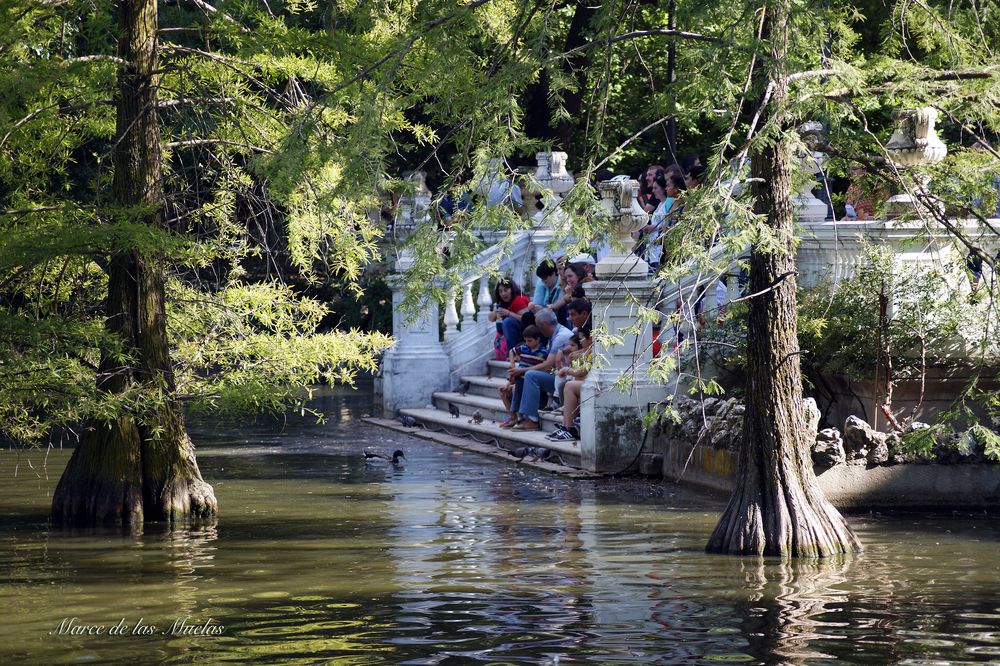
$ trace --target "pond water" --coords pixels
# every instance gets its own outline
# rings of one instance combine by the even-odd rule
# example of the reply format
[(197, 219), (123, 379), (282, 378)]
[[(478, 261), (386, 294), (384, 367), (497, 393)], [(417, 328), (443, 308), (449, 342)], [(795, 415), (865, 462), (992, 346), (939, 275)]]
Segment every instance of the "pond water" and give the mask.
[[(47, 503), (69, 452), (0, 453), (0, 595), (5, 610), (0, 628), (0, 663), (179, 663), (490, 664), (903, 663), (1000, 662), (1000, 528), (994, 516), (966, 513), (939, 515), (854, 515), (850, 520), (867, 548), (860, 556), (829, 561), (788, 562), (705, 555), (702, 550), (724, 501), (670, 484), (632, 480), (570, 481), (361, 423), (371, 394), (342, 390), (323, 398), (328, 423), (314, 427), (301, 419), (213, 428), (194, 426), (201, 468), (217, 492), (222, 514), (213, 526), (173, 531), (149, 525), (137, 536), (110, 530), (63, 530), (46, 525)], [(406, 451), (406, 464), (397, 468), (365, 466), (360, 451), (365, 444)]]

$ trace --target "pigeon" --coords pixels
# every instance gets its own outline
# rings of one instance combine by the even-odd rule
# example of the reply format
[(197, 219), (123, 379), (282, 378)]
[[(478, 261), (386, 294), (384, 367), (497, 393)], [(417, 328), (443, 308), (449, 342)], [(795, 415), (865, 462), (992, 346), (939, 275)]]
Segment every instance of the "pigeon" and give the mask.
[(468, 422), (476, 424), (481, 424), (483, 420), (483, 414), (477, 409), (472, 415)]
[(468, 381), (463, 381), (459, 387), (458, 391), (460, 395), (465, 396), (469, 391), (471, 387), (471, 383)]
[(529, 462), (535, 462), (540, 461), (553, 463), (562, 465), (566, 465), (558, 452), (542, 447), (521, 447), (507, 453), (516, 458), (521, 462), (526, 458), (530, 457)]
[(565, 466), (565, 463), (560, 454), (556, 451), (543, 448), (540, 457), (542, 461)]
[(448, 407), (449, 412), (453, 418), (460, 418), (460, 412), (457, 406), (449, 402)]
[(402, 415), (397, 419), (403, 426), (411, 428), (419, 426), (417, 419), (412, 416), (408, 415)]
[(516, 458), (520, 461), (524, 459), (527, 456), (532, 454), (533, 447), (520, 447), (508, 452), (511, 456)]
[(390, 457), (380, 450), (371, 447), (363, 449), (365, 464), (387, 462), (398, 466), (400, 458), (405, 459), (403, 451), (396, 449)]

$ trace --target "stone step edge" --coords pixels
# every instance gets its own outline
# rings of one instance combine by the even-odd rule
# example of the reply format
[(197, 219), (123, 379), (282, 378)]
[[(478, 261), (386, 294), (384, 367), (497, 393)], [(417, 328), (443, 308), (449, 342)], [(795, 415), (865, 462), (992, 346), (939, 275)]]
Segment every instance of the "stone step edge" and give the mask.
[[(477, 394), (464, 394), (453, 392), (434, 392), (433, 399), (440, 400), (479, 409), (484, 409), (499, 413), (507, 413), (501, 399), (488, 397)], [(562, 424), (562, 419), (561, 415), (555, 415), (545, 411), (539, 413), (541, 421), (557, 424)]]
[(471, 423), (464, 419), (456, 419), (441, 410), (413, 408), (400, 410), (400, 414), (412, 416), (420, 421), (429, 422), (443, 427), (447, 427), (492, 438), (511, 442), (521, 445), (542, 447), (550, 449), (562, 454), (578, 458), (583, 455), (578, 440), (575, 447), (572, 442), (555, 442), (545, 439), (548, 432), (540, 431), (516, 431), (508, 429), (499, 429), (495, 424), (483, 425)]
[(469, 383), (470, 385), (497, 388), (506, 384), (507, 382), (506, 378), (502, 378), (479, 375), (471, 376), (467, 375), (461, 377), (459, 381)]
[(572, 467), (541, 461), (518, 460), (512, 457), (506, 452), (485, 444), (447, 434), (430, 431), (419, 427), (411, 428), (404, 426), (396, 421), (374, 417), (363, 417), (361, 421), (431, 441), (493, 457), (506, 462), (529, 467), (570, 478), (583, 480), (604, 478), (602, 474), (594, 473)]

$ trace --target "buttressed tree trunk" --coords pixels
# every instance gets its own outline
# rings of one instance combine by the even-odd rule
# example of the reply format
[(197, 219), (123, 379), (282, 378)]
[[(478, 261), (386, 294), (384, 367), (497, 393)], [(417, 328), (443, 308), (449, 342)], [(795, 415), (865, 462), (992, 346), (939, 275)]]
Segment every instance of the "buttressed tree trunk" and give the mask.
[[(90, 421), (58, 484), (53, 501), (53, 518), (60, 522), (80, 524), (107, 523), (137, 524), (144, 519), (178, 521), (193, 517), (213, 515), (218, 508), (212, 487), (202, 479), (184, 423), (181, 405), (174, 399), (175, 387), (166, 332), (164, 281), (161, 259), (130, 252), (112, 256), (109, 263), (106, 328), (122, 340), (129, 357), (124, 360), (107, 354), (101, 359), (98, 390), (113, 394), (142, 392), (162, 395), (140, 420), (122, 416), (111, 423)], [(155, 226), (163, 226), (159, 127), (155, 104), (157, 93), (157, 0), (120, 0), (117, 5), (119, 31), (119, 57), (127, 64), (120, 67), (114, 158), (113, 197), (116, 205)]]
[[(750, 158), (756, 213), (766, 216), (769, 232), (780, 240), (781, 252), (771, 252), (755, 247), (750, 257), (750, 298), (747, 332), (747, 381), (745, 418), (734, 493), (707, 545), (707, 551), (732, 554), (819, 557), (862, 550), (860, 543), (838, 511), (823, 496), (812, 469), (810, 447), (806, 441), (796, 317), (796, 291), (790, 157), (785, 141), (769, 141)], [(763, 105), (760, 123), (774, 123), (784, 129), (786, 121), (787, 84), (783, 67), (787, 51), (788, 0), (768, 2), (762, 36), (771, 46), (758, 75), (766, 76), (758, 105)], [(771, 89), (770, 101), (763, 91)]]

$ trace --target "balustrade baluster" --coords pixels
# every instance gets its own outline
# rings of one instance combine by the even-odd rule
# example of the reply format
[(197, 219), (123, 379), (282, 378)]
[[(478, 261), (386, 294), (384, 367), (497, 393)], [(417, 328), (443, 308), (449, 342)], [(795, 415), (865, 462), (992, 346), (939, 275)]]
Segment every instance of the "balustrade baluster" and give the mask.
[(476, 314), (476, 309), (472, 294), (472, 281), (463, 284), (463, 292), (461, 312), (462, 318), (461, 324), (463, 331), (470, 328)]
[(445, 305), (444, 322), (445, 326), (444, 335), (446, 341), (458, 331), (458, 325), (460, 321), (456, 305), (457, 294), (455, 287), (450, 287), (447, 293)]
[(482, 322), (488, 321), (486, 320), (492, 304), (492, 298), (489, 287), (489, 278), (488, 274), (484, 274), (479, 280), (479, 290), (477, 299), (477, 303), (479, 307), (477, 321)]

